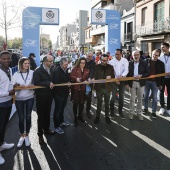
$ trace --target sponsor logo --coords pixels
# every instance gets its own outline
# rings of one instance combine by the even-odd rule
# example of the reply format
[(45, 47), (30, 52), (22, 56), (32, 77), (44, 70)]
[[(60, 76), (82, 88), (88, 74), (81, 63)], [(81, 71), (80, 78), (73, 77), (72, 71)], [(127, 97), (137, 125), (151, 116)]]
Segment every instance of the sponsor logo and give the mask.
[(26, 29), (30, 29), (35, 28), (33, 27), (37, 24), (35, 23), (33, 23), (29, 21), (27, 21), (24, 25), (24, 26)]
[(36, 40), (26, 39), (24, 44), (26, 44), (24, 45), (28, 47), (33, 46), (38, 46), (36, 44)]
[(46, 16), (49, 20), (50, 19), (54, 18), (55, 15), (53, 11), (52, 10), (48, 10), (46, 14)]
[(95, 15), (97, 19), (101, 19), (103, 17), (103, 13), (101, 11), (97, 11)]
[(110, 29), (119, 29), (119, 25), (115, 23), (110, 23), (109, 26)]
[(114, 44), (118, 44), (118, 39), (112, 38), (110, 38), (109, 43), (109, 44), (114, 45)]

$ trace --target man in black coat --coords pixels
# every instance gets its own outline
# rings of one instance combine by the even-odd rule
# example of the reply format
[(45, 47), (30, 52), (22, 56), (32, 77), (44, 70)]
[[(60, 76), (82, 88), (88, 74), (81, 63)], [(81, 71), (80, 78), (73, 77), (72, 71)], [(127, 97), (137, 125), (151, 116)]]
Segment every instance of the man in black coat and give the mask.
[(135, 100), (137, 96), (137, 104), (136, 111), (138, 115), (139, 119), (139, 120), (143, 120), (142, 111), (142, 99), (144, 91), (144, 87), (146, 83), (146, 80), (144, 79), (139, 79), (143, 77), (148, 77), (149, 75), (149, 70), (146, 62), (140, 59), (140, 52), (136, 50), (132, 54), (133, 58), (133, 62), (130, 62), (129, 65), (129, 72), (127, 76), (128, 77), (133, 77), (136, 79), (132, 81), (127, 81), (127, 88), (131, 87), (130, 88), (130, 92), (131, 94), (130, 101), (129, 118), (129, 119), (133, 119), (133, 117), (135, 109)]
[[(148, 111), (148, 105), (149, 93), (151, 89), (152, 97), (152, 118), (155, 119), (157, 118), (156, 114), (157, 106), (157, 93), (159, 88), (161, 90), (163, 85), (164, 77), (158, 77), (156, 78), (148, 79), (146, 82), (144, 96), (144, 113), (147, 113)], [(160, 55), (160, 50), (154, 50), (153, 52), (152, 59), (151, 59), (147, 61), (149, 69), (149, 74), (152, 75), (158, 74), (165, 73), (165, 66), (163, 62), (157, 59)]]
[[(95, 75), (95, 67), (96, 65), (93, 59), (93, 52), (88, 52), (87, 56), (86, 60), (87, 58), (87, 67), (90, 71), (89, 76), (89, 81), (93, 79)], [(89, 85), (91, 86), (91, 90), (86, 97), (87, 101), (86, 102), (86, 113), (88, 118), (91, 118), (92, 117), (91, 106), (92, 91), (93, 85)]]
[(43, 64), (34, 71), (33, 77), (34, 85), (43, 86), (47, 87), (45, 88), (40, 88), (35, 90), (36, 98), (36, 103), (38, 118), (38, 129), (39, 143), (42, 144), (44, 143), (43, 135), (44, 133), (46, 134), (53, 135), (54, 133), (54, 131), (52, 131), (49, 129), (50, 125), (50, 114), (52, 102), (53, 97), (52, 96), (52, 89), (54, 86), (54, 84), (52, 82), (52, 72), (51, 67), (53, 64), (53, 57), (49, 55), (48, 55), (43, 58)]
[[(94, 123), (96, 124), (100, 121), (100, 117), (102, 104), (103, 99), (102, 99), (104, 96), (105, 108), (105, 118), (107, 123), (111, 123), (109, 116), (109, 108), (110, 94), (113, 88), (113, 84), (115, 83), (96, 83), (95, 86), (97, 97), (97, 104), (96, 119), (95, 117)], [(114, 74), (114, 67), (109, 64), (107, 64), (108, 60), (108, 56), (106, 54), (102, 54), (104, 55), (101, 55), (101, 60), (100, 58), (101, 64), (96, 65), (96, 71), (95, 78), (96, 80), (101, 79), (110, 79), (115, 77)]]
[[(69, 124), (69, 123), (64, 121), (64, 110), (67, 103), (67, 99), (69, 94), (69, 87), (67, 86), (56, 86), (55, 88), (54, 86), (53, 92), (55, 104), (54, 116), (53, 116), (55, 132), (57, 132), (59, 134), (63, 134), (64, 132), (64, 130), (59, 126), (68, 126)], [(56, 84), (66, 83), (70, 82), (69, 74), (68, 71), (67, 66), (68, 68), (68, 60), (65, 58), (61, 58), (60, 63), (60, 67), (59, 65), (55, 71), (54, 70), (53, 79), (53, 83)]]

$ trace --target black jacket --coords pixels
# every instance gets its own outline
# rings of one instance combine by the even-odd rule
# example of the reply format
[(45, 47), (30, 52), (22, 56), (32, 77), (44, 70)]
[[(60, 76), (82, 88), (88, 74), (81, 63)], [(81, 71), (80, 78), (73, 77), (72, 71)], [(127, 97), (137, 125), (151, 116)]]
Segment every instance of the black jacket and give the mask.
[(88, 62), (87, 63), (87, 67), (90, 71), (90, 72), (88, 77), (92, 79), (93, 78), (95, 77), (95, 67), (96, 65), (94, 61), (92, 60)]
[[(68, 70), (65, 72), (64, 71), (59, 65), (55, 71), (54, 70), (53, 77), (53, 83), (56, 84), (66, 83), (70, 82), (70, 80)], [(54, 96), (57, 95), (61, 96), (65, 97), (63, 96), (68, 96), (69, 92), (69, 87), (67, 86), (57, 86), (53, 88), (53, 92)]]
[[(96, 80), (101, 79), (106, 79), (107, 76), (111, 76), (111, 78), (112, 78), (116, 77), (114, 75), (114, 71), (113, 66), (112, 66), (109, 64), (108, 64), (105, 66), (104, 66), (100, 64), (99, 64), (97, 65), (96, 66), (96, 71), (95, 78)], [(96, 91), (100, 91), (102, 89), (100, 88), (104, 88), (109, 92), (111, 92), (113, 87), (113, 83), (96, 83), (95, 86)]]
[[(158, 74), (165, 73), (165, 66), (163, 62), (159, 60), (158, 59), (155, 63), (155, 74)], [(159, 87), (163, 85), (164, 77), (164, 76), (160, 77), (157, 77), (156, 80), (157, 87)], [(150, 67), (151, 59), (147, 60), (147, 61), (149, 69), (149, 73), (150, 71)]]
[(44, 68), (42, 64), (41, 66), (36, 69), (33, 74), (33, 77), (34, 85), (43, 86), (47, 87), (45, 88), (36, 89), (35, 92), (38, 94), (43, 94), (52, 95), (52, 91), (49, 86), (52, 81), (52, 71), (51, 69), (51, 74), (49, 75), (47, 71)]
[(28, 57), (30, 61), (30, 68), (31, 70), (35, 70), (37, 67), (35, 60), (31, 57)]
[[(138, 69), (138, 74), (141, 75), (143, 76), (141, 77), (148, 77), (149, 75), (149, 71), (148, 66), (146, 62), (140, 59)], [(129, 63), (129, 72), (127, 76), (128, 77), (133, 77), (134, 75), (134, 61), (130, 62)], [(139, 79), (140, 85), (141, 86), (145, 86), (146, 82), (146, 79), (141, 79), (140, 81)], [(127, 83), (131, 88), (132, 86), (132, 82), (134, 81), (127, 81)]]

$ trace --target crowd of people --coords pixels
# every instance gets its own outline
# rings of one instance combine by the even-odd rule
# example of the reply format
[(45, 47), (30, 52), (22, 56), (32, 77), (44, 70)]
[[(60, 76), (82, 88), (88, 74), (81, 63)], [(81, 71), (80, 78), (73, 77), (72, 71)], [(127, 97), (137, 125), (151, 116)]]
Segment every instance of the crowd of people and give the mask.
[[(0, 152), (7, 149), (11, 149), (15, 145), (4, 142), (5, 131), (9, 118), (12, 106), (12, 95), (16, 96), (15, 102), (19, 121), (19, 130), (20, 136), (17, 147), (21, 147), (24, 142), (27, 147), (31, 145), (29, 134), (31, 126), (31, 115), (35, 99), (38, 118), (37, 125), (39, 141), (40, 145), (44, 144), (44, 134), (51, 135), (65, 133), (61, 126), (67, 126), (71, 124), (65, 120), (64, 114), (64, 110), (67, 104), (68, 97), (71, 92), (72, 107), (74, 116), (74, 126), (77, 127), (79, 121), (85, 122), (83, 111), (85, 106), (86, 114), (89, 119), (93, 116), (91, 108), (92, 91), (95, 89), (97, 98), (97, 108), (94, 123), (96, 124), (100, 122), (100, 117), (102, 108), (103, 97), (105, 105), (104, 110), (106, 123), (110, 124), (112, 119), (115, 117), (115, 101), (118, 93), (119, 97), (118, 106), (118, 113), (121, 119), (125, 119), (123, 111), (125, 89), (127, 88), (130, 92), (130, 102), (129, 107), (128, 116), (131, 121), (136, 113), (140, 121), (144, 120), (142, 114), (148, 113), (148, 102), (150, 91), (152, 95), (152, 110), (151, 117), (156, 120), (157, 116), (157, 92), (160, 91), (160, 101), (161, 107), (159, 114), (165, 114), (165, 104), (164, 97), (165, 85), (167, 88), (167, 93), (170, 94), (170, 60), (169, 43), (162, 43), (161, 50), (156, 48), (153, 52), (151, 57), (144, 57), (139, 50), (134, 50), (131, 55), (129, 50), (124, 57), (122, 49), (116, 49), (115, 53), (115, 57), (111, 58), (110, 53), (103, 54), (98, 50), (95, 55), (91, 51), (78, 57), (74, 63), (74, 67), (66, 57), (60, 56), (58, 64), (54, 66), (54, 57), (51, 55), (44, 55), (42, 59), (42, 63), (38, 68), (35, 64), (34, 55), (32, 52), (29, 57), (23, 57), (19, 59), (18, 66), (18, 70), (13, 76), (9, 66), (10, 64), (11, 56), (9, 52), (5, 51), (0, 53), (0, 139)], [(55, 107), (53, 115), (54, 130), (50, 129), (50, 114), (53, 99), (55, 103)], [(162, 73), (166, 73), (165, 77), (163, 76), (150, 79), (147, 79), (148, 76)], [(167, 101), (167, 107), (166, 111), (170, 116), (170, 98), (168, 94)], [(29, 89), (24, 89), (25, 86), (29, 87), (33, 85), (38, 86), (42, 86), (45, 88)], [(115, 83), (111, 81), (106, 83), (103, 79), (109, 80), (113, 78), (117, 79)], [(5, 161), (0, 153), (0, 165), (2, 165)], [(127, 77), (134, 77), (135, 80), (125, 81)], [(24, 88), (21, 90), (15, 90), (15, 87), (19, 87)], [(95, 84), (93, 80), (99, 80), (99, 82)], [(62, 83), (66, 83), (68, 85), (61, 86)], [(72, 86), (71, 83), (77, 83)], [(143, 105), (145, 109), (141, 109)], [(144, 94), (144, 100), (142, 101)]]

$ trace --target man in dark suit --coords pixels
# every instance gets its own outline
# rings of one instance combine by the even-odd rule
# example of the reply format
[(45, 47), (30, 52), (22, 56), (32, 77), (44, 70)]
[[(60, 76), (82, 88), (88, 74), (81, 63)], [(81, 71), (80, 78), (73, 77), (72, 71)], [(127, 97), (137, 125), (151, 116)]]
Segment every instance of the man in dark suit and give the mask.
[[(148, 105), (149, 93), (151, 89), (151, 91), (153, 100), (152, 101), (152, 118), (155, 119), (157, 118), (156, 114), (157, 106), (157, 93), (159, 88), (161, 90), (162, 88), (164, 77), (158, 77), (156, 78), (148, 79), (146, 82), (144, 96), (144, 113), (147, 113), (148, 111)], [(158, 74), (165, 73), (165, 66), (163, 62), (157, 59), (160, 55), (160, 50), (157, 50), (157, 49), (153, 51), (152, 59), (150, 59), (147, 61), (149, 69), (149, 74), (152, 75)]]
[(54, 133), (54, 131), (52, 131), (49, 129), (50, 125), (50, 115), (52, 100), (53, 99), (52, 94), (52, 89), (54, 86), (54, 84), (52, 82), (52, 71), (51, 67), (53, 64), (53, 57), (49, 55), (48, 55), (43, 58), (43, 64), (35, 70), (33, 75), (34, 85), (43, 86), (47, 87), (45, 88), (40, 88), (35, 90), (36, 98), (36, 103), (38, 118), (38, 129), (39, 143), (42, 144), (44, 143), (43, 135), (44, 133), (46, 134), (53, 135)]
[(146, 62), (140, 59), (140, 52), (136, 50), (132, 53), (133, 59), (133, 61), (129, 63), (129, 72), (127, 76), (128, 77), (133, 77), (136, 79), (133, 81), (127, 81), (127, 88), (131, 87), (130, 88), (130, 92), (131, 94), (130, 101), (129, 118), (129, 119), (133, 119), (133, 117), (135, 109), (135, 100), (137, 96), (137, 106), (136, 111), (138, 115), (139, 119), (139, 120), (143, 120), (142, 111), (142, 98), (144, 90), (144, 85), (145, 87), (146, 80), (142, 79), (140, 81), (140, 78), (144, 77), (148, 77), (149, 75), (149, 70)]
[[(54, 121), (54, 130), (59, 134), (63, 134), (64, 132), (64, 130), (59, 126), (68, 126), (69, 124), (69, 123), (64, 121), (64, 110), (67, 103), (67, 99), (69, 94), (69, 87), (67, 86), (57, 86), (53, 88), (54, 95), (55, 107), (53, 119)], [(66, 83), (70, 82), (69, 74), (68, 71), (67, 66), (68, 68), (68, 60), (65, 58), (61, 58), (60, 63), (60, 67), (59, 65), (55, 71), (54, 70), (53, 79), (53, 83), (56, 84)]]

